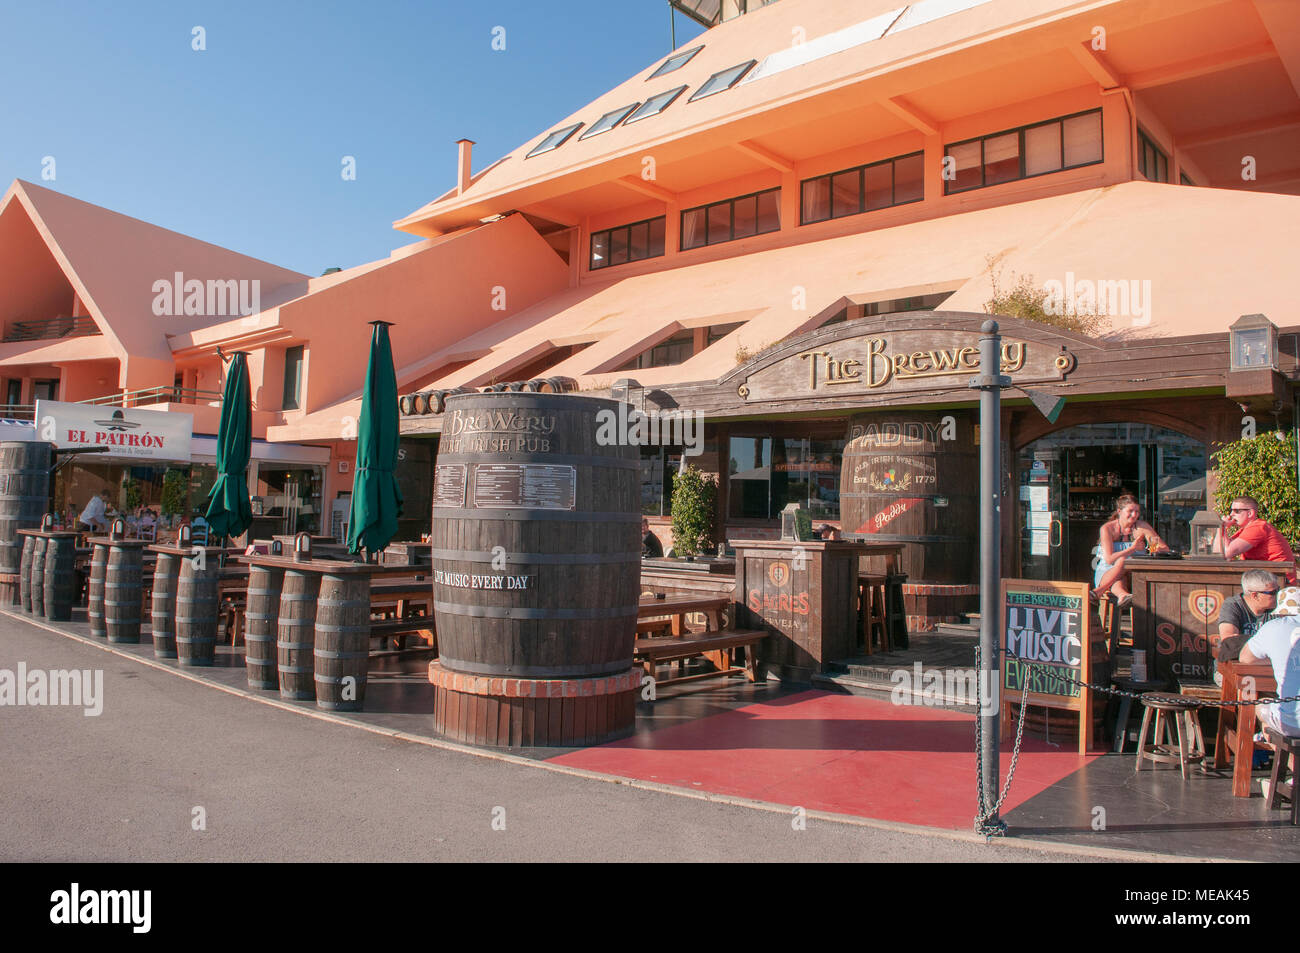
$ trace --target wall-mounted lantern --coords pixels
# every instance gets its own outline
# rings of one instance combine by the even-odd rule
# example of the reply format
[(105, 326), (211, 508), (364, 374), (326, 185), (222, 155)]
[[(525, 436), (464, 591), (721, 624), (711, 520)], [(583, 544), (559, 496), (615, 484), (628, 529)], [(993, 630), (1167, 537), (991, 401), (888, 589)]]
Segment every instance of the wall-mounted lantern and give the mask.
[(1257, 370), (1277, 370), (1278, 330), (1262, 313), (1241, 316), (1229, 329), (1230, 361), (1230, 371)]

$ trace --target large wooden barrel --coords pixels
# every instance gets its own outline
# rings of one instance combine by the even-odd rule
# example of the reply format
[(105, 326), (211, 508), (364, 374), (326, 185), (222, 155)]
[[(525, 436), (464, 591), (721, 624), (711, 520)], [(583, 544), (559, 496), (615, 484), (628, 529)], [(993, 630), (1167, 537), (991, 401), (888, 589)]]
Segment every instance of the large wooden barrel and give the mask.
[(33, 536), (32, 556), (29, 577), (31, 609), (34, 616), (41, 617), (45, 615), (44, 606), (44, 577), (45, 555), (48, 540), (44, 535)]
[(933, 412), (900, 410), (852, 417), (843, 454), (840, 493), (842, 529), (846, 539), (903, 543), (901, 566), (911, 583), (973, 584), (978, 548), (978, 502), (979, 464), (971, 412), (959, 410)]
[(26, 528), (35, 529), (40, 527), (41, 519), (48, 507), (50, 474), (52, 462), (52, 445), (44, 442), (0, 442), (0, 576), (19, 573), (23, 541), (16, 530)]
[(31, 589), (31, 567), (35, 542), (35, 538), (27, 534), (21, 534), (20, 537), (23, 541), (18, 573), (19, 581), (19, 602), (21, 609), (25, 612), (32, 612)]
[(104, 622), (108, 641), (118, 643), (138, 643), (141, 628), (142, 572), (142, 542), (116, 540), (108, 545), (108, 555), (103, 587)]
[(175, 552), (167, 552), (158, 549), (153, 578), (151, 612), (151, 626), (155, 655), (159, 658), (177, 658), (176, 631), (176, 606), (179, 576), (181, 564), (187, 557)]
[(43, 583), (43, 600), (45, 617), (51, 621), (71, 621), (72, 609), (75, 598), (75, 552), (76, 532), (59, 532), (46, 537)]
[(105, 584), (109, 546), (106, 542), (92, 542), (92, 553), (91, 566), (87, 592), (87, 614), (91, 635), (101, 638), (107, 638), (105, 611)]
[(367, 573), (327, 573), (322, 576), (317, 604), (313, 655), (317, 705), (321, 710), (358, 711), (363, 709), (368, 670), (370, 618), (370, 581)]
[(214, 664), (218, 622), (220, 563), (218, 549), (211, 549), (206, 552), (202, 568), (196, 568), (194, 558), (182, 558), (178, 576), (175, 617), (175, 641), (178, 663), (183, 666), (210, 666)]
[[(639, 594), (640, 548), (639, 448), (625, 441), (626, 407), (614, 401), (546, 393), (449, 395), (437, 462), (432, 528), (433, 584), (441, 669), (453, 673), (534, 679), (594, 679), (626, 673), (631, 666)], [(611, 738), (631, 733), (632, 721), (621, 716), (605, 732)], [(576, 735), (547, 743), (575, 743)], [(453, 691), (444, 680), (438, 690)]]
[(291, 569), (285, 571), (279, 604), (277, 632), (277, 667), (281, 697), (293, 700), (311, 700), (315, 698), (314, 663), (313, 655), (315, 635), (314, 631), (321, 576), (318, 571)]
[(253, 565), (250, 570), (247, 590), (244, 633), (247, 677), (250, 688), (275, 690), (278, 686), (276, 646), (279, 608), (285, 572), (281, 567)]

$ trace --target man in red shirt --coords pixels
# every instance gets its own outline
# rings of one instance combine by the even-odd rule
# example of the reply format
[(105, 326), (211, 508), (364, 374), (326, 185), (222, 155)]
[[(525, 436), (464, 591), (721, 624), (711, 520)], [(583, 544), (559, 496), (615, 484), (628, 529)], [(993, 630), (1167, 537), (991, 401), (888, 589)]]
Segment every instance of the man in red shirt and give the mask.
[[(1217, 533), (1213, 546), (1214, 551), (1223, 552), (1228, 559), (1239, 557), (1249, 560), (1261, 560), (1294, 563), (1295, 557), (1287, 540), (1276, 528), (1258, 516), (1258, 502), (1251, 497), (1243, 496), (1233, 500), (1229, 517)], [(1234, 537), (1227, 538), (1227, 530), (1234, 525), (1240, 528)], [(1293, 567), (1288, 573), (1288, 581), (1295, 585), (1297, 578)]]

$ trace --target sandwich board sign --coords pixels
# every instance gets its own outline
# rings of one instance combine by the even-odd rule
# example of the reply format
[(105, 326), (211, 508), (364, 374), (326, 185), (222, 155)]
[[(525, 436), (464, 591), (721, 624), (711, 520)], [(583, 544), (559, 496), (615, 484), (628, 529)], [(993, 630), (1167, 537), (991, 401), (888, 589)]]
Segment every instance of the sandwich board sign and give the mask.
[(1090, 650), (1090, 610), (1087, 583), (1040, 580), (1003, 579), (1000, 604), (1002, 731), (1007, 738), (1015, 722), (1010, 707), (1018, 703), (1027, 686), (1026, 705), (1079, 712), (1079, 754), (1087, 751), (1093, 715), (1092, 694), (1081, 685), (1091, 679)]

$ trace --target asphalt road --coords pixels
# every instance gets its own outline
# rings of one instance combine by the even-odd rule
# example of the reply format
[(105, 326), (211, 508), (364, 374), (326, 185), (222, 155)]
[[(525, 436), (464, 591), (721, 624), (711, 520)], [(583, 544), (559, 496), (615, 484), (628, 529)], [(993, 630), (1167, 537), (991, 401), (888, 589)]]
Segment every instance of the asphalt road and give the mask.
[(0, 670), (100, 669), (104, 687), (103, 713), (94, 718), (73, 707), (0, 707), (0, 861), (618, 861), (960, 861), (1077, 862), (1081, 856), (880, 829), (809, 817), (804, 830), (793, 829), (791, 815), (664, 793), (428, 747), (266, 706), (6, 617), (0, 617)]

